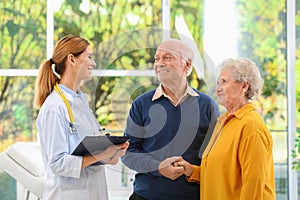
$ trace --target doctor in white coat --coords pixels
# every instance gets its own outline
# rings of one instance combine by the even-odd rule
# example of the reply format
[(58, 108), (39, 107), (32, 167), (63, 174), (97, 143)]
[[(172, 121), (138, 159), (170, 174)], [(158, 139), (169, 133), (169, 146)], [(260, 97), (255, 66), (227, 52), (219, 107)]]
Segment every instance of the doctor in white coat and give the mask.
[(89, 43), (85, 38), (69, 35), (61, 39), (56, 45), (53, 52), (52, 58), (44, 62), (40, 67), (39, 73), (36, 81), (35, 104), (40, 109), (37, 119), (37, 126), (39, 134), (42, 154), (47, 175), (47, 184), (43, 196), (43, 200), (108, 200), (108, 191), (104, 165), (100, 165), (94, 164), (100, 161), (105, 164), (116, 164), (121, 156), (125, 154), (129, 144), (128, 141), (120, 145), (112, 145), (105, 150), (95, 155), (83, 156), (70, 155), (75, 147), (84, 136), (98, 134), (101, 127), (89, 107), (87, 95), (80, 90), (79, 87), (82, 81), (91, 80), (91, 71), (96, 66)]

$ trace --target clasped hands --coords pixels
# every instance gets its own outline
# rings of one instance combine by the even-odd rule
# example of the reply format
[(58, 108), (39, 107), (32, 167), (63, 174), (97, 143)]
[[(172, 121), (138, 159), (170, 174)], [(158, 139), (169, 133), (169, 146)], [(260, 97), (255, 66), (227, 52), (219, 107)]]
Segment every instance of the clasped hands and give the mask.
[(158, 170), (161, 175), (166, 177), (172, 180), (174, 180), (183, 175), (190, 176), (194, 170), (193, 165), (186, 161), (180, 156), (172, 156), (174, 157), (170, 157), (162, 161), (159, 165)]

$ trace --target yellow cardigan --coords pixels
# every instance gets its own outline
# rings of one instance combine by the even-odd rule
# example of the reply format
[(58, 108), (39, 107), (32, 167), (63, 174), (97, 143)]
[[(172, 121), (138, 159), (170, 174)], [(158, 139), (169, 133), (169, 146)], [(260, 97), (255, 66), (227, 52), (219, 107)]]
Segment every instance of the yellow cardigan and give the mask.
[(194, 172), (187, 180), (191, 182), (200, 182), (200, 200), (275, 200), (276, 198), (274, 173), (272, 148), (273, 144), (272, 138), (263, 120), (255, 110), (252, 103), (248, 103), (233, 114), (229, 115), (225, 113), (219, 117), (211, 139), (203, 155), (201, 166), (194, 166)]

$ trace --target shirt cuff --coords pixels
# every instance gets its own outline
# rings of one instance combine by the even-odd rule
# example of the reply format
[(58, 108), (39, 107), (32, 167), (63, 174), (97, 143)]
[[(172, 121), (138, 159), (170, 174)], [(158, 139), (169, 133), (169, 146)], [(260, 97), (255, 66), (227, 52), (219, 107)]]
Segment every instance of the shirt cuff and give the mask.
[(189, 182), (193, 182), (200, 183), (200, 166), (193, 165), (194, 170), (193, 171), (193, 172), (190, 177), (187, 176), (188, 183)]

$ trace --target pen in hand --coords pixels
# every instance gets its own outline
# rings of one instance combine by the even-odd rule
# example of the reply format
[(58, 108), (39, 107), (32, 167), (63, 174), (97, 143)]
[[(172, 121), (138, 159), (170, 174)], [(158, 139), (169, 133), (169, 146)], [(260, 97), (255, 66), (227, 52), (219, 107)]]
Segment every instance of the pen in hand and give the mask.
[(115, 158), (118, 153), (119, 152), (123, 149), (121, 148), (120, 148), (108, 159), (113, 160)]

